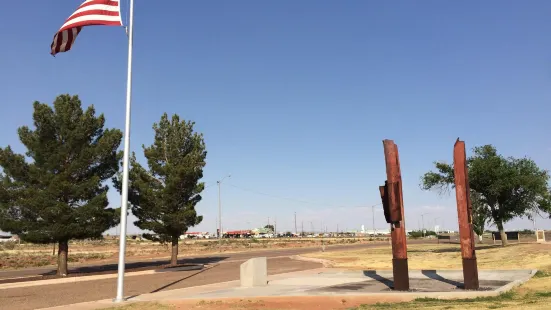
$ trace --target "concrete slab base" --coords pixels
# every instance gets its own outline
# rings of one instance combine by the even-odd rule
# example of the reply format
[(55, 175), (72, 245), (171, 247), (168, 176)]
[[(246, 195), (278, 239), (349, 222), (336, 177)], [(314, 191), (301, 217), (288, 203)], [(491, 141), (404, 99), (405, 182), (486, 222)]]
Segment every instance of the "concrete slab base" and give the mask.
[[(410, 270), (409, 274), (411, 291), (407, 292), (393, 291), (392, 270), (376, 271), (353, 271), (321, 268), (310, 270), (268, 276), (269, 284), (263, 287), (241, 287), (239, 280), (200, 286), (141, 295), (127, 300), (131, 303), (135, 302), (152, 301), (163, 302), (183, 300), (189, 301), (220, 300), (238, 300), (244, 298), (259, 299), (300, 296), (309, 298), (324, 297), (336, 297), (351, 298), (371, 303), (378, 302), (403, 302), (421, 298), (455, 299), (460, 298), (473, 298), (487, 296), (496, 296), (513, 288), (527, 281), (535, 274), (537, 270), (479, 270), (480, 290), (470, 291), (462, 289), (463, 274), (462, 270)], [(105, 308), (114, 304), (109, 300), (70, 305), (71, 309), (84, 310)], [(62, 307), (50, 309), (66, 309)]]
[[(399, 292), (393, 290), (392, 271), (351, 271), (330, 269), (322, 269), (314, 273), (303, 272), (294, 274), (270, 276), (268, 285), (263, 287), (241, 287), (236, 283), (227, 283), (227, 285), (206, 287), (199, 289), (183, 291), (169, 291), (163, 299), (169, 298), (174, 300), (181, 299), (204, 299), (282, 296), (320, 296), (375, 295), (380, 296), (402, 294), (418, 297), (447, 298), (462, 298), (497, 295), (528, 280), (535, 274), (535, 270), (487, 270), (479, 271), (480, 289), (475, 291), (469, 291), (462, 288), (463, 274), (461, 270), (442, 271), (430, 270), (410, 270), (410, 292)], [(151, 300), (144, 295), (136, 298), (136, 300)]]

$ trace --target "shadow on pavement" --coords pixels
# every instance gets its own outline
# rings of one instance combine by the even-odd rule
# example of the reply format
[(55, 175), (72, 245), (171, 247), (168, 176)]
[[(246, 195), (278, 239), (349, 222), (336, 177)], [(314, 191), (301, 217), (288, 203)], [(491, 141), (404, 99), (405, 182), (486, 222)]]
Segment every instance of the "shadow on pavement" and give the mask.
[(448, 279), (445, 278), (438, 274), (436, 270), (422, 270), (422, 274), (431, 279), (435, 280), (452, 285), (458, 288), (463, 288), (464, 284), (460, 282)]
[(377, 281), (387, 286), (388, 288), (393, 289), (393, 281), (390, 280), (377, 274), (377, 272), (373, 270), (366, 270), (368, 271), (363, 271), (363, 274), (368, 277), (372, 278), (372, 279)]
[[(113, 273), (118, 270), (118, 263), (107, 263), (109, 264), (102, 265), (86, 266), (70, 268), (69, 273), (70, 275), (79, 274), (104, 274)], [(126, 271), (135, 271), (156, 269), (156, 267), (164, 267), (170, 262), (168, 260), (161, 260), (145, 262), (136, 262), (126, 263), (125, 268)], [(193, 258), (187, 259), (185, 258), (177, 260), (179, 264), (212, 264), (217, 263), (228, 258), (229, 257), (222, 257), (219, 256), (215, 257), (209, 257)], [(56, 274), (55, 270), (42, 274), (42, 276), (51, 276)]]
[[(427, 278), (445, 283), (452, 285), (458, 288), (464, 288), (464, 283), (445, 278), (438, 274), (436, 270), (421, 270), (422, 274), (426, 276)], [(362, 271), (364, 275), (373, 279), (387, 286), (388, 288), (393, 289), (394, 285), (393, 281), (384, 277), (383, 277), (373, 270), (366, 271)]]
[(152, 291), (151, 293), (155, 293), (163, 290), (182, 281), (190, 278), (196, 275), (211, 269), (216, 267), (220, 265), (215, 265), (213, 266), (208, 268), (204, 268), (201, 270), (191, 275), (187, 276), (168, 284), (157, 289)]
[[(170, 283), (154, 290), (148, 293), (156, 293), (166, 289), (176, 284), (193, 277), (199, 274), (216, 267), (220, 265), (214, 265), (214, 266), (206, 268), (201, 269), (201, 270), (177, 280)], [(129, 300), (139, 296), (143, 294), (138, 294), (130, 296), (126, 299)]]

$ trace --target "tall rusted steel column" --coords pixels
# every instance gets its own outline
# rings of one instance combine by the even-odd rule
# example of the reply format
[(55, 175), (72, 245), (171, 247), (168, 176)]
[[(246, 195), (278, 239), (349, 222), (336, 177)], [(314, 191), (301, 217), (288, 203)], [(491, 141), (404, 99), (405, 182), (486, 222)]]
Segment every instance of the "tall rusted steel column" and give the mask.
[(379, 187), (385, 215), (387, 222), (391, 224), (391, 235), (393, 259), (393, 268), (394, 290), (405, 291), (409, 290), (409, 277), (407, 257), (407, 241), (405, 227), (405, 221), (403, 204), (402, 183), (400, 165), (397, 145), (391, 140), (384, 140), (383, 142), (386, 166), (387, 179), (384, 186)]
[(472, 209), (470, 197), (470, 191), (466, 158), (465, 143), (458, 138), (454, 146), (454, 171), (456, 195), (461, 249), (463, 267), (464, 285), (466, 290), (475, 290), (479, 288), (479, 283), (477, 265), (477, 261), (475, 251), (475, 239), (472, 222)]

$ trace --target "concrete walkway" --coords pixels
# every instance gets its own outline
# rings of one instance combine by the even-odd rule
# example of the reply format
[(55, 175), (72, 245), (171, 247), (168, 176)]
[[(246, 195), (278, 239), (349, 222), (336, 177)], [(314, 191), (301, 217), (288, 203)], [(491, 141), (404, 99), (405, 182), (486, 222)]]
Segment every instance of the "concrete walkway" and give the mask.
[[(163, 301), (228, 299), (241, 298), (268, 298), (290, 296), (331, 296), (356, 297), (363, 296), (370, 299), (377, 298), (386, 299), (390, 297), (396, 297), (403, 301), (424, 297), (445, 299), (462, 298), (472, 298), (484, 296), (496, 296), (528, 280), (535, 274), (535, 270), (503, 270), (479, 271), (479, 276), (481, 289), (477, 291), (465, 291), (460, 288), (462, 284), (462, 271), (444, 271), (426, 270), (410, 271), (410, 292), (398, 292), (392, 290), (392, 271), (353, 271), (321, 268), (312, 270), (303, 271), (269, 276), (269, 286), (252, 288), (240, 288), (240, 281), (232, 281), (208, 285), (141, 295), (130, 299), (130, 302), (152, 301), (163, 302)], [(114, 306), (110, 299), (96, 302), (71, 305), (71, 309), (80, 310), (97, 309)]]

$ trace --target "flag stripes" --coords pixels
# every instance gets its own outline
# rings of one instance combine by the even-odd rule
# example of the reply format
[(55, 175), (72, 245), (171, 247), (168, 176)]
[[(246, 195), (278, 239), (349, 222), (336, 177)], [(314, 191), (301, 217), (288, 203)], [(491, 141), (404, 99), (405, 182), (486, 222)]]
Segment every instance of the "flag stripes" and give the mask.
[(66, 21), (54, 36), (51, 46), (51, 54), (54, 55), (61, 52), (69, 51), (74, 43), (76, 38), (84, 26), (100, 25), (113, 26), (122, 26), (122, 23), (120, 11), (120, 0), (85, 0), (77, 9)]

